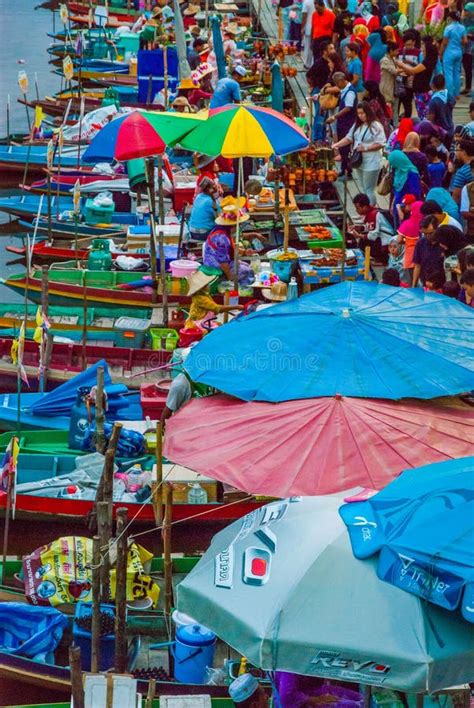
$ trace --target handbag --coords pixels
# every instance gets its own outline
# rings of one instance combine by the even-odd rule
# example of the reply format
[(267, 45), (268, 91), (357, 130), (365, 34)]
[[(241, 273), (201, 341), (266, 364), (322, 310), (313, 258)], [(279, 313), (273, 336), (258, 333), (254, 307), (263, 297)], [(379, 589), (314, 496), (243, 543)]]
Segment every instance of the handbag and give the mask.
[(376, 191), (380, 196), (386, 196), (390, 194), (392, 190), (393, 184), (393, 180), (392, 173), (390, 167), (387, 162), (387, 164), (383, 166), (379, 175)]
[[(353, 150), (350, 156), (349, 161), (349, 169), (356, 169), (362, 166), (363, 160), (363, 156), (362, 152)], [(359, 144), (362, 144), (365, 137), (370, 126), (367, 126), (363, 136), (362, 137)]]
[(325, 94), (320, 94), (319, 99), (320, 109), (323, 111), (334, 110), (337, 106), (340, 98), (336, 95), (327, 93)]
[(403, 77), (397, 77), (395, 81), (394, 92), (394, 96), (397, 98), (404, 98), (406, 95), (406, 87), (403, 81)]

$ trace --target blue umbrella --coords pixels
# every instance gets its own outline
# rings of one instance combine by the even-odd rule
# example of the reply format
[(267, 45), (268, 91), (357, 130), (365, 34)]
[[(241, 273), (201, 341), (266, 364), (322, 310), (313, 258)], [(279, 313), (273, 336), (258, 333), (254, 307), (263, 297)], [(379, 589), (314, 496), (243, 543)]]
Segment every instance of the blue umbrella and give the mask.
[(272, 96), (271, 106), (275, 111), (283, 112), (284, 103), (283, 102), (284, 91), (283, 82), (281, 74), (280, 64), (276, 60), (271, 67), (272, 79), (271, 98)]
[(227, 72), (224, 52), (223, 41), (220, 26), (220, 19), (215, 15), (211, 17), (211, 24), (214, 52), (216, 57), (216, 61), (219, 79), (227, 77)]
[(406, 471), (383, 490), (368, 500), (346, 504), (340, 508), (340, 515), (348, 527), (354, 555), (358, 558), (365, 559), (379, 552), (377, 575), (383, 580), (446, 609), (455, 610), (460, 606), (464, 619), (474, 623), (474, 456), (428, 465)]
[(185, 366), (192, 379), (209, 385), (244, 400), (280, 401), (341, 394), (345, 396), (396, 399), (407, 397), (428, 398), (459, 393), (474, 388), (474, 314), (471, 308), (444, 296), (417, 289), (405, 289), (364, 282), (348, 282), (335, 285), (235, 320), (209, 334), (191, 351)]

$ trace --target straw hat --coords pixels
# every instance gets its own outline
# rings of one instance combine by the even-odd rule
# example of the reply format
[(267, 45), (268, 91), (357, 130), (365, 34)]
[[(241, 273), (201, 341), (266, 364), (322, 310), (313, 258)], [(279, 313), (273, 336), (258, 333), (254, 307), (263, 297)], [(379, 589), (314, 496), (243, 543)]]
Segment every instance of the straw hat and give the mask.
[(288, 288), (287, 284), (281, 281), (272, 284), (270, 289), (262, 289), (262, 294), (266, 299), (277, 302), (286, 301), (287, 297)]
[(214, 69), (209, 63), (206, 62), (199, 65), (196, 70), (191, 73), (191, 79), (199, 81), (206, 76), (212, 73)]
[(196, 82), (190, 77), (185, 77), (184, 79), (183, 77), (177, 87), (179, 89), (194, 89), (198, 87), (198, 82)]
[(199, 5), (195, 5), (191, 3), (190, 3), (187, 8), (183, 11), (183, 15), (188, 16), (192, 16), (198, 13), (201, 9)]
[(245, 28), (240, 27), (237, 23), (229, 23), (228, 25), (222, 28), (223, 33), (226, 34), (230, 34), (234, 36), (240, 33), (245, 31)]
[(187, 295), (191, 296), (195, 294), (212, 283), (216, 279), (216, 275), (209, 275), (200, 270), (196, 270), (188, 279), (188, 291)]
[(192, 36), (196, 38), (196, 37), (200, 36), (201, 32), (201, 28), (197, 25), (194, 25), (189, 28), (189, 32)]
[(224, 197), (220, 202), (221, 209), (231, 206), (235, 209), (239, 208), (242, 209), (245, 205), (246, 200), (244, 196), (236, 198), (231, 195)]
[(220, 215), (214, 220), (217, 225), (232, 226), (238, 223), (243, 223), (249, 219), (249, 214), (237, 208), (237, 206), (228, 205), (223, 207)]
[(202, 169), (207, 166), (213, 163), (217, 158), (217, 156), (211, 156), (202, 154), (197, 157), (197, 162), (196, 166), (198, 169)]
[(172, 106), (174, 108), (181, 106), (183, 106), (187, 108), (189, 113), (192, 113), (193, 111), (192, 107), (189, 103), (188, 99), (184, 96), (179, 96), (173, 101)]

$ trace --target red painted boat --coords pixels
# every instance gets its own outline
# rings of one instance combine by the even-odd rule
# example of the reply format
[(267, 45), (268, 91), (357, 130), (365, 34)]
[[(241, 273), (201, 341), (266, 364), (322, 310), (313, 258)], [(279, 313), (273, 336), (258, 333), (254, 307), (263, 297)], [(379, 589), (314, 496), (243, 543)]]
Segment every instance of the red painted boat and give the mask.
[[(170, 361), (172, 353), (167, 351), (156, 351), (149, 349), (135, 349), (113, 346), (111, 341), (101, 341), (100, 345), (88, 344), (84, 347), (79, 343), (73, 344), (54, 342), (47, 377), (48, 388), (52, 388), (72, 378), (89, 366), (105, 358), (107, 362), (114, 383), (122, 383), (131, 388), (139, 388), (142, 383), (156, 382), (158, 373), (146, 373)], [(18, 367), (12, 363), (11, 354), (12, 338), (0, 338), (0, 391), (16, 392)], [(35, 390), (39, 375), (39, 345), (31, 340), (25, 340), (23, 363), (30, 385), (30, 392)]]
[[(86, 260), (90, 251), (86, 248), (79, 248), (77, 251), (73, 248), (59, 248), (44, 241), (37, 244), (33, 247), (32, 261), (36, 263), (53, 263), (61, 261)], [(110, 253), (114, 261), (119, 255), (123, 255), (138, 259), (147, 259), (147, 254), (131, 252), (124, 252), (120, 253)], [(18, 256), (25, 256), (26, 251), (26, 247), (7, 246), (6, 250)]]

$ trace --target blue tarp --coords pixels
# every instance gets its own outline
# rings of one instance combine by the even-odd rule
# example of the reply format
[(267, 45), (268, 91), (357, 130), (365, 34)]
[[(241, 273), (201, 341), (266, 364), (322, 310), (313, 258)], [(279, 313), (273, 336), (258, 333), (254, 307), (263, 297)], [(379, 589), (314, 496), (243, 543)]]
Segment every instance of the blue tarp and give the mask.
[[(156, 50), (140, 50), (137, 55), (138, 93), (138, 101), (145, 104), (149, 99), (151, 103), (155, 96), (164, 86), (164, 65), (163, 50), (158, 49)], [(168, 89), (170, 93), (175, 93), (178, 81), (178, 60), (176, 48), (172, 47), (168, 47), (167, 52), (168, 76)], [(149, 92), (150, 76), (151, 78), (151, 96), (149, 96)]]
[(281, 303), (234, 321), (213, 331), (192, 349), (185, 366), (192, 379), (211, 386), (244, 400), (278, 401), (337, 395), (397, 399), (405, 397), (430, 398), (443, 395), (452, 395), (474, 388), (474, 311), (451, 298), (417, 289), (405, 289), (367, 282), (345, 282), (303, 296), (296, 300)]
[(48, 657), (57, 647), (62, 637), (64, 630), (68, 623), (68, 618), (56, 609), (49, 607), (36, 607), (20, 603), (0, 603), (0, 651), (42, 661), (46, 661)]
[(381, 579), (444, 608), (453, 610), (460, 606), (465, 619), (474, 622), (474, 456), (428, 465), (406, 471), (383, 490), (366, 501), (345, 504), (340, 509), (340, 515), (347, 525), (354, 555), (361, 560), (379, 553), (377, 573)]

